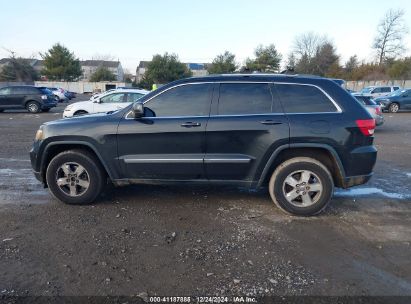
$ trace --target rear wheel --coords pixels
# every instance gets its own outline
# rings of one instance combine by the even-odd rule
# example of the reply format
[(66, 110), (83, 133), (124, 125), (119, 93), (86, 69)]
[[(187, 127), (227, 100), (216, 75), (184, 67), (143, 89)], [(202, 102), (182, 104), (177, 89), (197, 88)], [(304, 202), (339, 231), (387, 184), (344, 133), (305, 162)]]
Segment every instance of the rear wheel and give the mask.
[(333, 192), (334, 186), (332, 177), (328, 169), (321, 163), (314, 159), (306, 157), (297, 157), (286, 161), (277, 167), (270, 180), (269, 187), (270, 195), (274, 203), (284, 211), (293, 215), (308, 216), (317, 214), (324, 210), (330, 202)]
[(37, 113), (41, 111), (40, 106), (38, 102), (34, 101), (29, 101), (26, 105), (26, 109), (31, 113)]
[(67, 204), (85, 204), (92, 203), (101, 193), (106, 180), (106, 176), (104, 171), (100, 164), (93, 155), (86, 151), (80, 150), (70, 150), (61, 153), (53, 158), (47, 168), (46, 175), (47, 184), (54, 197)]
[(389, 112), (394, 113), (398, 112), (399, 111), (399, 107), (400, 108), (398, 103), (391, 103), (389, 107)]

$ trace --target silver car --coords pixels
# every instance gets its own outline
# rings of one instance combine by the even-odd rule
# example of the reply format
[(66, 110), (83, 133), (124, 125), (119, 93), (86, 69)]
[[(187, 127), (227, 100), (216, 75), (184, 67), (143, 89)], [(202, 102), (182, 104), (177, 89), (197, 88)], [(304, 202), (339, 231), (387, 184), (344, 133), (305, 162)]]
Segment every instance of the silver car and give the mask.
[(362, 104), (372, 116), (375, 120), (376, 124), (376, 126), (381, 126), (384, 122), (384, 117), (382, 112), (381, 105), (377, 104), (373, 99), (371, 95), (357, 94), (352, 94), (356, 100)]
[(370, 86), (362, 89), (359, 93), (360, 94), (368, 96), (370, 96), (373, 98), (375, 98), (388, 95), (395, 91), (399, 90), (401, 88), (398, 86)]

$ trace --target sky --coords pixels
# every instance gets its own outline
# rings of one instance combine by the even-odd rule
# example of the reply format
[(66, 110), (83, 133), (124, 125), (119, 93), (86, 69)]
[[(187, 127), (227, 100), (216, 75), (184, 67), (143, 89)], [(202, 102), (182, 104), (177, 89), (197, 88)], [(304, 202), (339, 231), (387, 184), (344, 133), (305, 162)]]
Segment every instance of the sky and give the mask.
[(140, 60), (150, 60), (154, 54), (176, 53), (182, 62), (211, 62), (215, 56), (227, 50), (235, 54), (239, 64), (243, 63), (247, 57), (252, 57), (255, 48), (260, 44), (267, 45), (273, 43), (285, 59), (291, 50), (296, 35), (311, 31), (323, 35), (327, 35), (335, 45), (343, 63), (351, 56), (356, 54), (360, 59), (372, 60), (375, 55), (371, 48), (378, 24), (387, 10), (400, 8), (406, 11), (405, 19), (410, 32), (406, 38), (407, 53), (411, 55), (411, 0), (372, 1), (368, 0), (349, 0), (341, 1), (319, 0), (304, 1), (246, 0), (169, 0), (118, 0), (114, 1), (44, 0), (31, 1), (15, 0), (1, 0), (0, 37), (0, 58), (9, 56), (7, 50), (13, 50), (18, 56), (40, 58), (39, 53), (47, 51), (53, 44), (59, 42), (66, 46), (81, 60), (108, 56), (120, 61), (125, 69), (134, 74)]

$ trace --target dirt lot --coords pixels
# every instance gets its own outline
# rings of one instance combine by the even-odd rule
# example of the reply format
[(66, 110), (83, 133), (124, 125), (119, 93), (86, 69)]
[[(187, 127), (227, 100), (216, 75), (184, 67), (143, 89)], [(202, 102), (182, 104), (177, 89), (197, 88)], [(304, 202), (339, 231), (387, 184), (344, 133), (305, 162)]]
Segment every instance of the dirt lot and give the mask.
[(253, 192), (233, 187), (135, 186), (112, 190), (98, 203), (88, 206), (68, 206), (54, 200), (32, 175), (28, 154), (36, 129), (43, 122), (60, 118), (63, 104), (49, 113), (31, 114), (24, 112), (7, 112), (0, 115), (0, 295), (141, 295), (275, 295), (411, 295), (411, 113), (386, 114), (386, 122), (376, 133), (376, 142), (379, 152), (375, 175), (369, 184), (347, 191), (337, 190), (330, 208), (321, 216), (310, 218), (298, 218), (285, 215), (272, 204), (267, 191)]

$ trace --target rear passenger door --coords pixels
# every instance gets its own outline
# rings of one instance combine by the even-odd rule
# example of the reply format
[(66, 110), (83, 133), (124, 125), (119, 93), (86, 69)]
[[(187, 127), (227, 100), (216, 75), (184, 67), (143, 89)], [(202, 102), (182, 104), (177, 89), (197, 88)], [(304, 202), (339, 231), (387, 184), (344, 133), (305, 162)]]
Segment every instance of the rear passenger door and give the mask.
[(211, 180), (238, 181), (253, 181), (257, 180), (272, 153), (277, 147), (288, 144), (289, 138), (289, 129), (288, 122), (277, 99), (272, 97), (272, 83), (227, 83), (223, 82), (218, 85), (219, 94), (213, 100), (212, 112), (206, 130), (206, 153), (204, 161), (207, 178)]
[(284, 111), (288, 118), (290, 125), (290, 145), (298, 146), (302, 146), (313, 143), (318, 144), (323, 144), (337, 148), (341, 145), (335, 139), (341, 138), (340, 130), (344, 129), (346, 122), (341, 119), (341, 109), (322, 88), (315, 85), (305, 84), (276, 83), (275, 86), (277, 93), (282, 104)]

